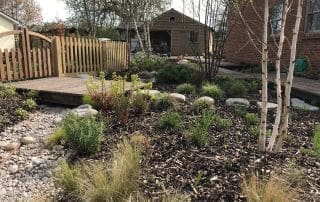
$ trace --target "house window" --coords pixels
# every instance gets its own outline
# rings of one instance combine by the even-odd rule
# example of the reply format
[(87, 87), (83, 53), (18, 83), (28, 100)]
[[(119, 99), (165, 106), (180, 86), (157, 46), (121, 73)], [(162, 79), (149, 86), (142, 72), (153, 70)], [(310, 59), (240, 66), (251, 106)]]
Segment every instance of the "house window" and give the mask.
[(320, 0), (310, 0), (310, 2), (308, 8), (307, 26), (307, 31), (310, 32), (319, 32), (320, 30)]
[(190, 42), (194, 43), (198, 42), (198, 32), (192, 31), (191, 31), (190, 30), (189, 37)]
[(170, 17), (169, 21), (172, 23), (176, 21), (176, 18), (174, 17)]
[(283, 3), (277, 3), (279, 4), (275, 4), (271, 9), (270, 21), (271, 35), (275, 35), (280, 33), (281, 29), (282, 22), (283, 8)]

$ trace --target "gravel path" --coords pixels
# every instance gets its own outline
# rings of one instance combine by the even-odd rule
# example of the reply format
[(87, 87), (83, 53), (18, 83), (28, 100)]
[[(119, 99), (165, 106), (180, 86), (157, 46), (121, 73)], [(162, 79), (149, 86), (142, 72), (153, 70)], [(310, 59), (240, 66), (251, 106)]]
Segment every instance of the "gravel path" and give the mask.
[[(54, 185), (53, 177), (53, 172), (56, 167), (59, 158), (64, 155), (64, 151), (62, 147), (58, 147), (53, 150), (49, 150), (45, 148), (45, 142), (55, 128), (55, 120), (63, 116), (67, 109), (42, 106), (40, 110), (30, 115), (29, 119), (19, 123), (14, 126), (8, 128), (0, 134), (0, 201), (17, 201), (40, 198), (54, 195), (57, 190)], [(4, 146), (9, 143), (15, 143), (15, 150), (8, 151)], [(23, 137), (28, 137), (32, 141), (27, 144), (23, 144), (19, 147)]]

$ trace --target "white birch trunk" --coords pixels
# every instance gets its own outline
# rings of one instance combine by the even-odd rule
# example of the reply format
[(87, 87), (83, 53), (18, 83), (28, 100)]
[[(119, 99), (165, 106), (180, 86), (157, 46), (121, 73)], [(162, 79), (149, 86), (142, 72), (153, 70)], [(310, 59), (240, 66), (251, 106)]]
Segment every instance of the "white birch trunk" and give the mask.
[(280, 133), (279, 138), (277, 138), (275, 147), (274, 151), (278, 152), (282, 149), (283, 141), (287, 134), (288, 130), (288, 126), (289, 110), (290, 104), (291, 94), (293, 79), (294, 68), (295, 64), (296, 56), (297, 43), (299, 34), (300, 27), (302, 16), (303, 0), (298, 0), (298, 6), (296, 19), (295, 26), (293, 31), (293, 35), (291, 47), (290, 64), (289, 69), (286, 80), (285, 87), (285, 94), (283, 100), (283, 106), (281, 119), (280, 128)]
[(275, 80), (277, 93), (277, 102), (278, 106), (277, 108), (275, 122), (273, 126), (273, 128), (272, 135), (267, 148), (267, 151), (271, 152), (274, 146), (277, 136), (278, 138), (279, 132), (279, 127), (281, 118), (282, 110), (282, 96), (281, 75), (281, 59), (283, 51), (283, 47), (285, 38), (285, 29), (288, 11), (289, 11), (289, 0), (285, 0), (284, 8), (281, 22), (281, 26), (280, 37), (278, 47), (277, 56), (275, 68), (276, 68), (276, 76)]
[(266, 134), (267, 118), (268, 108), (267, 110), (268, 96), (268, 31), (269, 11), (269, 1), (265, 0), (264, 13), (264, 26), (263, 30), (262, 51), (262, 103), (261, 114), (260, 133), (258, 143), (258, 147), (260, 151), (265, 151), (266, 141)]
[(144, 53), (145, 51), (143, 43), (139, 30), (137, 23), (135, 18), (133, 18), (135, 28), (139, 43), (141, 48)]

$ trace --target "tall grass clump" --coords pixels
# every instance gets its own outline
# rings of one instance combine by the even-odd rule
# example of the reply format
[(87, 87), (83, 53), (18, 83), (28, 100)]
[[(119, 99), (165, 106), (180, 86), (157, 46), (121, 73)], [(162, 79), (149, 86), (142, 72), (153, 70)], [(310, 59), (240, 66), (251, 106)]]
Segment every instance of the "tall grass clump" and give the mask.
[(93, 116), (81, 117), (75, 114), (71, 113), (64, 118), (62, 126), (65, 132), (66, 139), (67, 145), (71, 147), (74, 150), (80, 155), (86, 155), (93, 154), (99, 150), (102, 139), (105, 126), (104, 122), (99, 120)]
[(192, 127), (189, 129), (188, 134), (187, 136), (189, 140), (198, 146), (204, 146), (208, 141), (209, 131), (209, 127), (211, 126), (213, 119), (213, 115), (211, 111), (207, 110), (203, 110), (202, 112), (202, 116), (196, 120)]
[(208, 83), (207, 83), (202, 86), (201, 95), (206, 96), (207, 96), (217, 99), (221, 99), (223, 97), (224, 93), (222, 89), (217, 85), (212, 84)]
[(217, 129), (220, 130), (229, 130), (232, 125), (232, 121), (228, 119), (224, 119), (222, 118), (218, 115), (214, 115), (213, 118), (214, 121)]
[(288, 184), (285, 180), (275, 176), (271, 176), (269, 180), (265, 182), (260, 180), (254, 174), (252, 177), (247, 180), (243, 181), (242, 188), (248, 202), (288, 202), (295, 201), (296, 197), (295, 192), (291, 190)]
[(176, 89), (177, 93), (184, 94), (195, 94), (196, 90), (196, 87), (194, 85), (187, 83), (183, 84), (181, 84), (176, 87)]
[(227, 92), (228, 95), (234, 97), (245, 97), (248, 93), (247, 87), (246, 87), (242, 81), (236, 80), (230, 85), (230, 86)]

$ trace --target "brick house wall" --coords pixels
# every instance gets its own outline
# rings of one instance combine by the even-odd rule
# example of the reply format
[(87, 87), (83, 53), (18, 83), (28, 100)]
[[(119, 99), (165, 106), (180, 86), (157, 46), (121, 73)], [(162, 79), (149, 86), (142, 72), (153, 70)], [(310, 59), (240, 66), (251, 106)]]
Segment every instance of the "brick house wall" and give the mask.
[[(261, 55), (259, 52), (261, 48), (261, 44), (258, 40), (254, 42), (259, 49), (259, 51), (255, 48), (253, 44), (249, 42), (249, 38), (246, 29), (241, 20), (238, 13), (233, 9), (230, 10), (228, 22), (230, 33), (225, 46), (225, 56), (228, 61), (240, 64), (245, 64), (260, 65)], [(307, 32), (307, 12), (310, 0), (304, 0), (303, 12), (297, 47), (297, 57), (308, 58), (312, 66), (312, 67), (320, 69), (320, 33), (315, 33)], [(263, 23), (262, 19), (264, 14), (263, 9), (264, 1), (260, 0), (255, 0), (254, 5), (261, 18), (257, 16), (251, 5), (248, 5), (242, 9), (243, 15), (254, 32), (258, 36), (262, 36)], [(292, 33), (295, 23), (295, 18), (297, 10), (297, 0), (293, 0), (293, 6), (289, 12), (285, 32), (286, 36), (288, 39), (284, 45), (282, 60), (282, 67), (285, 68), (289, 66), (290, 52), (290, 43), (292, 39)], [(269, 35), (269, 54), (271, 62), (274, 62), (277, 49), (275, 44), (280, 40), (278, 35), (273, 36)], [(283, 0), (270, 0), (270, 9), (275, 4), (283, 2)]]

